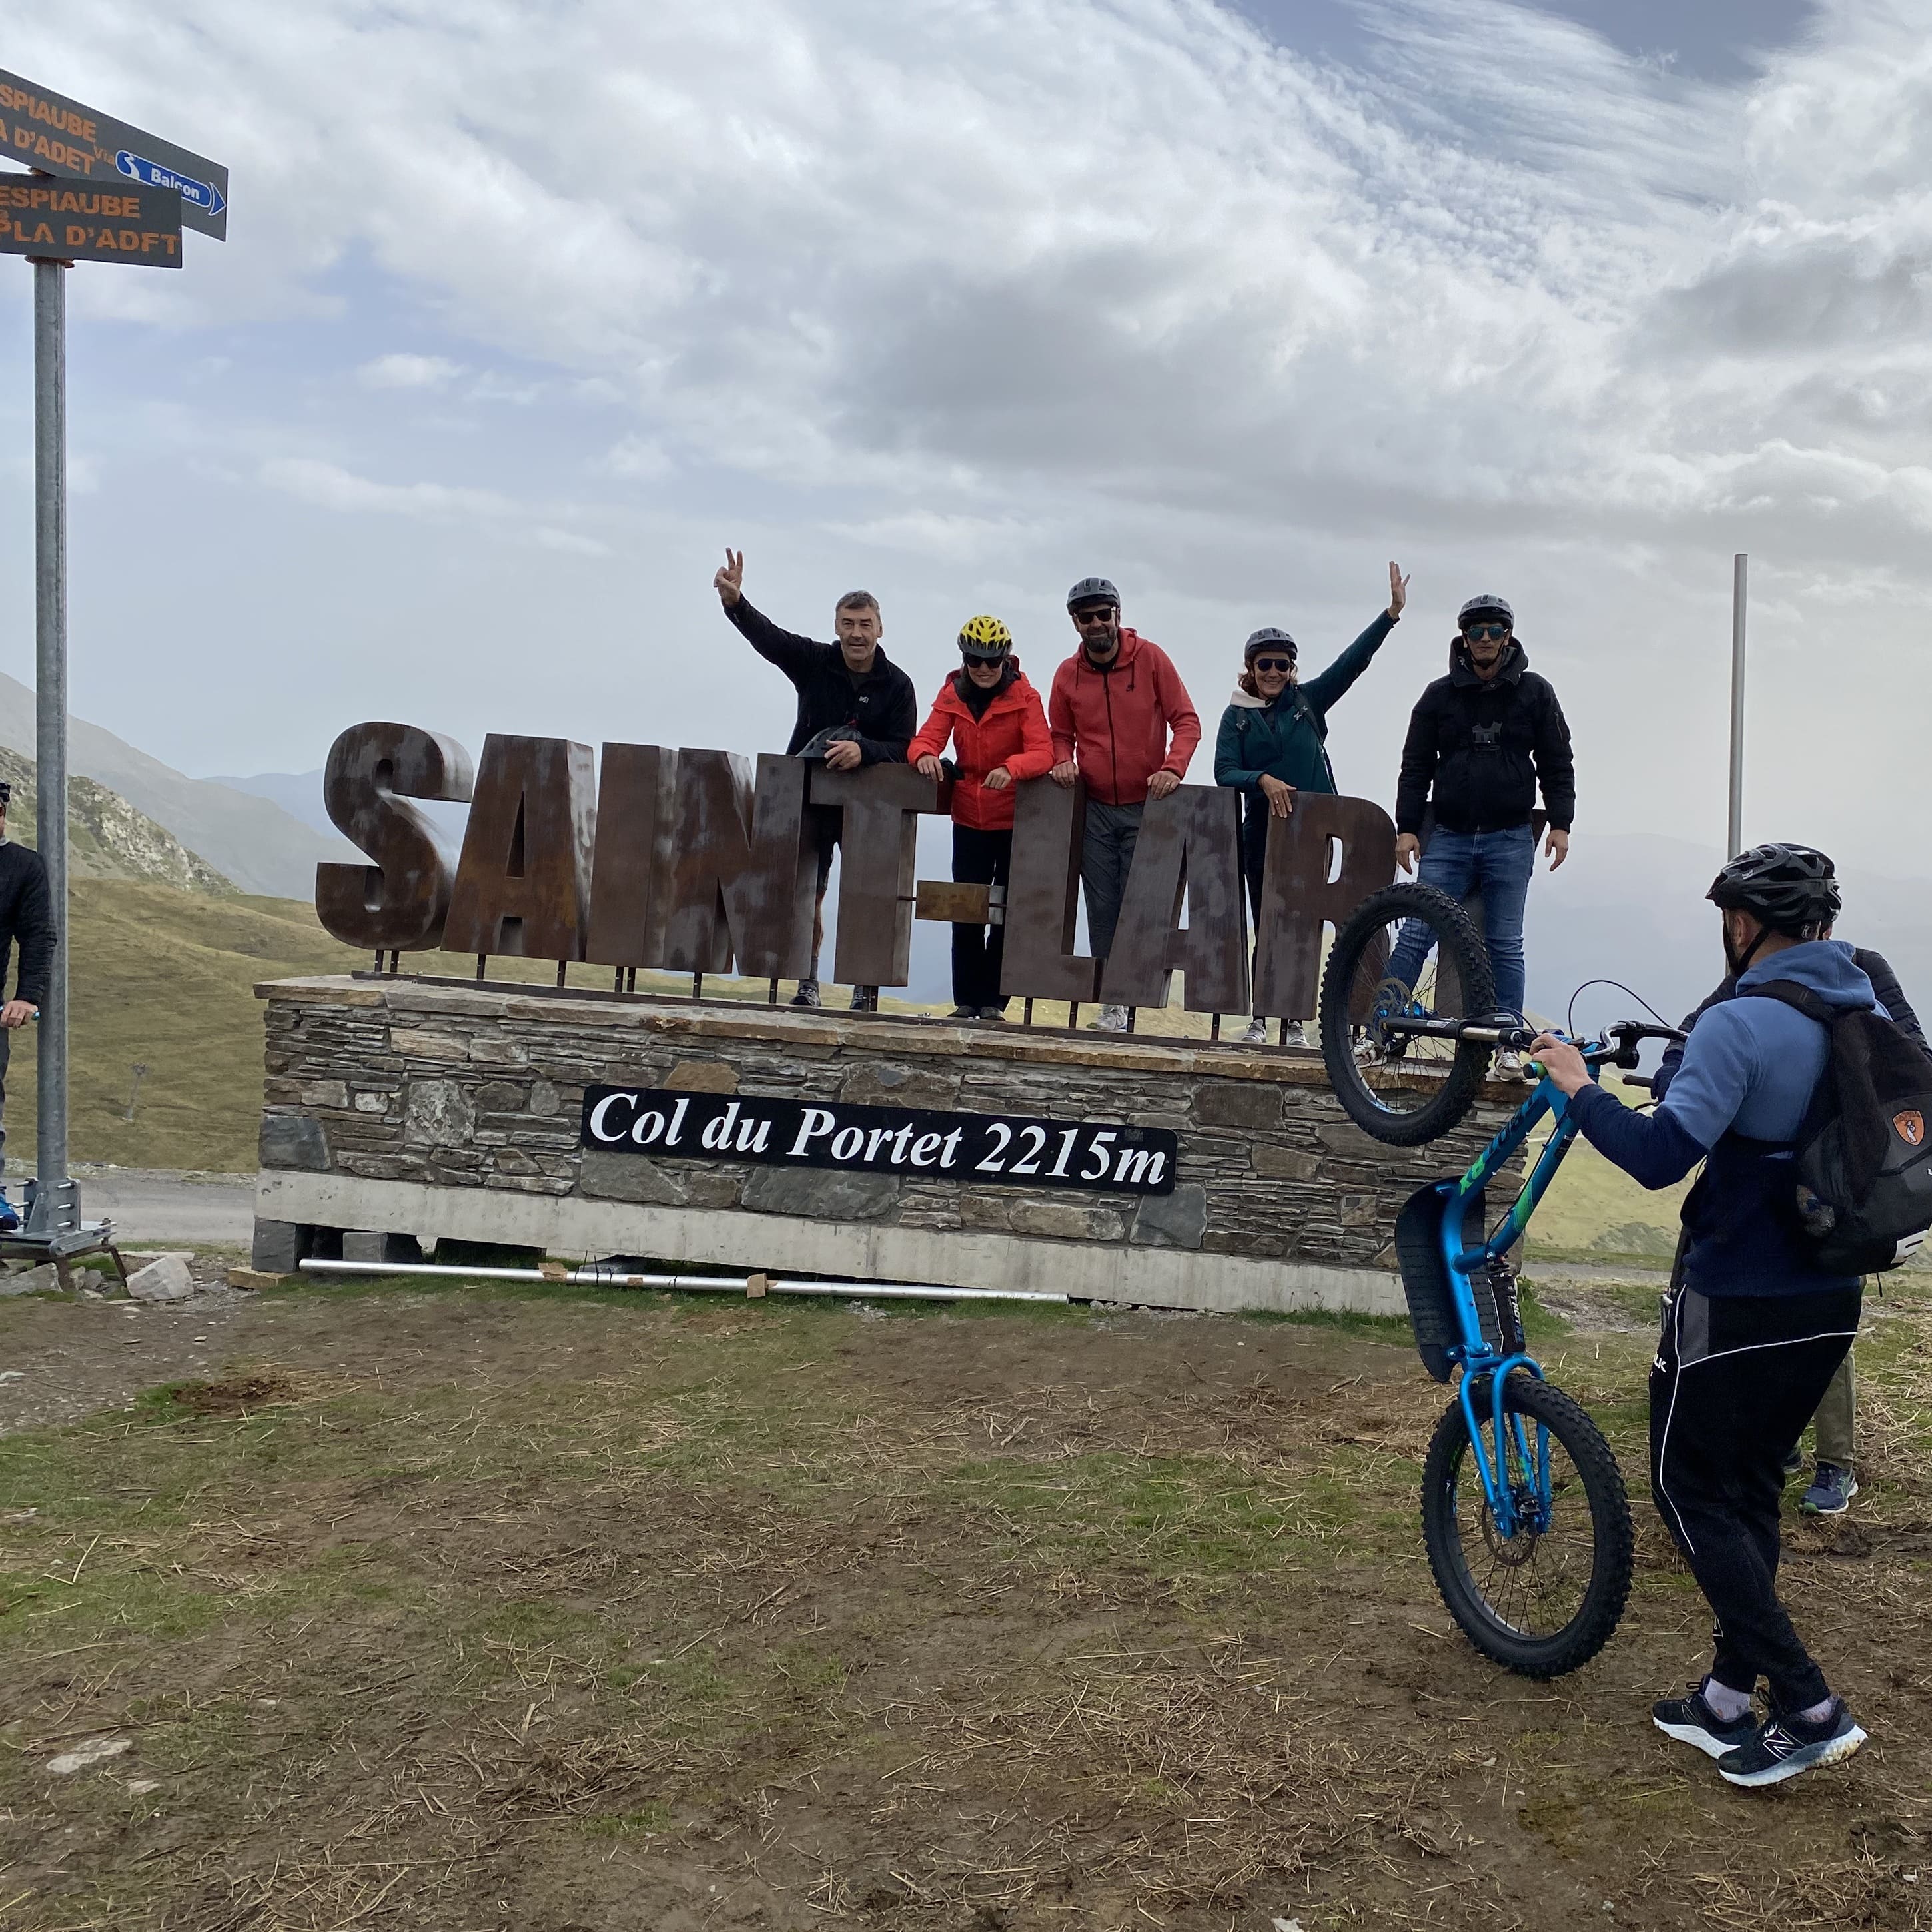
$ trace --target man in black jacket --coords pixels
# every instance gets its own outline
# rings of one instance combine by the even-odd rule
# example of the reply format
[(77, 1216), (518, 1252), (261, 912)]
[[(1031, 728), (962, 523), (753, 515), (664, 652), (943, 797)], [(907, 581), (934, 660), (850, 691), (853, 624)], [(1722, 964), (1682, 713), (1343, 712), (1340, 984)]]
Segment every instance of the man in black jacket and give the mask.
[[(1397, 858), (1406, 871), (1420, 862), (1420, 879), (1459, 900), (1480, 890), (1498, 1010), (1521, 1015), (1525, 994), (1522, 917), (1536, 852), (1531, 818), (1540, 783), (1550, 825), (1545, 848), (1552, 872), (1566, 857), (1574, 804), (1574, 771), (1568, 728), (1553, 688), (1530, 670), (1505, 599), (1480, 595), (1462, 606), (1448, 676), (1430, 682), (1413, 710), (1402, 756), (1396, 802)], [(1427, 929), (1413, 922), (1390, 957), (1390, 976), (1412, 988), (1425, 961)], [(1426, 854), (1420, 849), (1425, 814), (1432, 807), (1434, 827)], [(1520, 1056), (1506, 1053), (1500, 1063), (1506, 1071), (1520, 1067)]]
[[(714, 586), (726, 614), (758, 653), (784, 673), (798, 693), (797, 712), (787, 754), (822, 758), (830, 770), (850, 770), (873, 763), (902, 763), (918, 724), (916, 693), (909, 676), (890, 662), (880, 647), (883, 624), (877, 600), (869, 592), (854, 591), (840, 598), (834, 612), (837, 644), (820, 643), (782, 629), (750, 604), (742, 593), (743, 554), (727, 550), (725, 562), (714, 575)], [(809, 820), (819, 850), (811, 976), (800, 982), (791, 1004), (817, 1008), (821, 1004), (817, 968), (824, 938), (824, 904), (835, 851), (842, 835), (842, 812), (836, 807), (809, 807)], [(854, 1010), (876, 1010), (878, 988), (854, 987), (851, 1003)]]
[[(1859, 1490), (1854, 1471), (1856, 1400), (1854, 1348), (1848, 1349), (1811, 1419), (1816, 1453), (1814, 1478), (1800, 1501), (1800, 1510), (1813, 1516), (1843, 1514)], [(1932, 1052), (1918, 1018), (1887, 959), (1875, 951), (1853, 947), (1851, 961), (1870, 980), (1874, 995), (1893, 1022), (1921, 1049)], [(1710, 995), (1681, 1023), (1687, 1035), (1710, 1009), (1736, 997), (1736, 976), (1728, 974)], [(1683, 1059), (1684, 1046), (1673, 1044), (1667, 1048), (1651, 1085), (1654, 1099), (1662, 1100)], [(1787, 1473), (1802, 1466), (1802, 1451), (1794, 1444), (1786, 1462)], [(1832, 928), (1826, 927), (1822, 936), (1829, 939)]]
[[(0, 781), (0, 991), (4, 991), (8, 964), (15, 942), (19, 943), (20, 965), (14, 997), (0, 1005), (0, 1149), (4, 1149), (4, 1082), (13, 1031), (37, 1017), (45, 992), (56, 939), (45, 866), (38, 853), (6, 838), (6, 814), (11, 787)], [(0, 1191), (0, 1228), (17, 1225), (17, 1218)]]

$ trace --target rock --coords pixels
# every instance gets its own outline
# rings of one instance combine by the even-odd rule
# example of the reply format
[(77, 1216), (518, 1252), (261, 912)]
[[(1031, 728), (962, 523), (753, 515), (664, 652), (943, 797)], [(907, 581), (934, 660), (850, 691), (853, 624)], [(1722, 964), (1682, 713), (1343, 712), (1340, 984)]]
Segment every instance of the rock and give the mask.
[(1265, 1082), (1204, 1081), (1196, 1090), (1192, 1107), (1196, 1119), (1202, 1124), (1278, 1130), (1282, 1122), (1282, 1095), (1279, 1087)]
[(738, 1074), (731, 1066), (721, 1061), (686, 1060), (676, 1061), (664, 1080), (664, 1087), (670, 1090), (734, 1094), (739, 1091)]
[(326, 1172), (331, 1166), (327, 1138), (322, 1122), (311, 1116), (278, 1112), (266, 1112), (262, 1121), (259, 1145), (260, 1164), (264, 1168)]
[(63, 1292), (57, 1270), (50, 1264), (42, 1264), (0, 1280), (0, 1296), (16, 1296), (35, 1293)]
[(666, 1172), (648, 1156), (601, 1149), (586, 1149), (582, 1156), (577, 1190), (583, 1196), (644, 1204), (673, 1206), (684, 1204), (688, 1196), (682, 1178)]
[(861, 1062), (845, 1076), (838, 1089), (838, 1098), (845, 1102), (909, 1108), (949, 1111), (958, 1106), (959, 1078), (890, 1061)]
[(744, 1207), (754, 1210), (840, 1220), (881, 1220), (896, 1205), (902, 1188), (899, 1176), (842, 1173), (832, 1169), (758, 1168), (746, 1180), (742, 1197)]
[(1117, 1210), (1064, 1201), (1024, 1201), (1015, 1207), (1010, 1217), (1010, 1227), (1017, 1234), (1051, 1238), (1118, 1240), (1125, 1234), (1125, 1217)]
[(1257, 1144), (1250, 1149), (1250, 1158), (1256, 1173), (1265, 1178), (1312, 1182), (1319, 1176), (1322, 1166), (1318, 1156), (1298, 1150)]
[(464, 1086), (453, 1080), (431, 1078), (412, 1080), (409, 1087), (404, 1115), (404, 1138), (406, 1142), (446, 1149), (462, 1147), (470, 1142), (475, 1126), (475, 1106)]
[(1192, 1250), (1202, 1249), (1207, 1224), (1206, 1190), (1200, 1184), (1178, 1184), (1169, 1195), (1149, 1195), (1140, 1201), (1132, 1236), (1137, 1243)]
[(45, 1768), (50, 1774), (58, 1776), (70, 1775), (130, 1750), (132, 1741), (126, 1738), (100, 1736), (83, 1740), (70, 1749), (48, 1760)]
[(302, 1258), (302, 1229), (299, 1225), (259, 1216), (254, 1220), (251, 1251), (251, 1269), (277, 1278), (295, 1272)]
[(134, 1300), (156, 1302), (175, 1301), (190, 1298), (196, 1291), (187, 1257), (181, 1255), (164, 1255), (131, 1274), (127, 1282), (128, 1294)]

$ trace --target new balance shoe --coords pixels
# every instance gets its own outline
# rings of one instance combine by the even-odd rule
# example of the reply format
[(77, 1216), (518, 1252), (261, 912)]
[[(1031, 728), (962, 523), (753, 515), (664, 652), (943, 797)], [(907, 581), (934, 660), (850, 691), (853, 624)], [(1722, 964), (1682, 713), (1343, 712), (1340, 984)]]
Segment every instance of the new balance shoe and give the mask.
[(1754, 1712), (1748, 1708), (1738, 1718), (1727, 1721), (1719, 1717), (1703, 1695), (1706, 1679), (1700, 1681), (1687, 1698), (1660, 1700), (1652, 1706), (1653, 1721), (1658, 1729), (1675, 1740), (1688, 1744), (1719, 1760), (1755, 1739), (1760, 1725)]
[(1859, 1491), (1857, 1480), (1850, 1468), (1821, 1460), (1816, 1464), (1812, 1482), (1799, 1502), (1800, 1510), (1811, 1515), (1834, 1516), (1846, 1512), (1850, 1501)]
[(1868, 1736), (1856, 1722), (1843, 1698), (1834, 1697), (1825, 1717), (1814, 1723), (1794, 1714), (1775, 1713), (1749, 1741), (1718, 1759), (1719, 1772), (1729, 1783), (1746, 1787), (1757, 1787), (1781, 1782), (1806, 1772), (1839, 1763), (1858, 1750)]

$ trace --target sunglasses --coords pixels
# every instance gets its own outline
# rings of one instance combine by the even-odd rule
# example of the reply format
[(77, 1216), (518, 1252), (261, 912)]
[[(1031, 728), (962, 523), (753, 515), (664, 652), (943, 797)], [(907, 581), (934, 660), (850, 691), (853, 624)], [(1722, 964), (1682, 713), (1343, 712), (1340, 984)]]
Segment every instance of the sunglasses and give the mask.
[(1290, 658), (1279, 656), (1258, 656), (1253, 662), (1255, 669), (1258, 671), (1292, 672), (1294, 668), (1294, 660)]
[(1464, 627), (1464, 637), (1473, 641), (1500, 640), (1505, 638), (1510, 634), (1510, 626), (1503, 623), (1470, 624)]

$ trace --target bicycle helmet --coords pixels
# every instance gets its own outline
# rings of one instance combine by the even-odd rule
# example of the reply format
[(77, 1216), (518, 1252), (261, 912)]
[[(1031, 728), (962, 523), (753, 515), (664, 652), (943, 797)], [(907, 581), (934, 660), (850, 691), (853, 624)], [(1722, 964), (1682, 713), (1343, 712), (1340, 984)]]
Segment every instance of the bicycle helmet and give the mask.
[(1483, 616), (1498, 617), (1514, 631), (1514, 610), (1506, 599), (1497, 596), (1484, 594), (1470, 598), (1461, 608), (1458, 614), (1458, 628), (1465, 628), (1472, 617)]
[(1715, 879), (1706, 897), (1720, 908), (1742, 910), (1754, 914), (1768, 930), (1802, 939), (1834, 922), (1842, 908), (1842, 897), (1829, 856), (1814, 848), (1788, 843), (1768, 843), (1752, 848), (1728, 862)]
[(968, 619), (958, 635), (958, 644), (963, 657), (969, 661), (984, 663), (1000, 662), (1010, 654), (1014, 640), (1007, 625), (994, 616), (982, 614)]
[(1120, 602), (1118, 591), (1112, 582), (1103, 578), (1092, 575), (1078, 580), (1068, 592), (1066, 606), (1070, 611), (1084, 605), (1105, 603), (1118, 608)]
[(1292, 634), (1284, 629), (1270, 626), (1257, 629), (1249, 636), (1244, 646), (1244, 664), (1250, 665), (1264, 649), (1270, 646), (1285, 647), (1292, 661), (1298, 657), (1298, 647)]

